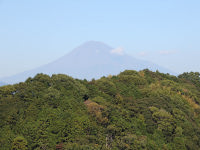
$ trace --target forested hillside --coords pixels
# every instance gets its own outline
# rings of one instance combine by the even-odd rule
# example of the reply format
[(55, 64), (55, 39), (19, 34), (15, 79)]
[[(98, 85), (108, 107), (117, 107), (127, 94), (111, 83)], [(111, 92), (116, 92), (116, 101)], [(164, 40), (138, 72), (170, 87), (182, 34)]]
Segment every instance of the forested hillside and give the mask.
[(74, 79), (66, 75), (59, 74), (50, 76), (43, 74), (39, 74), (32, 78), (28, 78), (25, 82), (17, 84), (0, 87), (0, 150), (53, 150), (57, 149), (76, 150), (104, 150), (108, 149), (119, 150), (185, 150), (196, 150), (200, 149), (200, 73), (185, 73), (177, 77), (162, 73), (145, 70), (139, 72), (127, 70), (115, 76), (102, 77), (101, 79), (92, 81)]

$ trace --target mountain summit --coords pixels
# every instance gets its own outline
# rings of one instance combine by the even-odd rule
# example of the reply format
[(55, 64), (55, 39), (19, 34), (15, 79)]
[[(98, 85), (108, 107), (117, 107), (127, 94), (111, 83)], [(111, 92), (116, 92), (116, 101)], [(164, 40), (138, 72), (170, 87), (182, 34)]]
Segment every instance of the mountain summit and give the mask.
[(33, 77), (38, 73), (43, 73), (51, 75), (52, 74), (56, 74), (60, 73), (69, 75), (75, 78), (84, 79), (100, 78), (100, 77), (109, 75), (110, 74), (117, 74), (127, 69), (134, 70), (141, 70), (147, 68), (154, 71), (157, 70), (164, 73), (170, 73), (170, 71), (166, 69), (147, 61), (139, 60), (125, 53), (122, 48), (113, 48), (101, 42), (94, 41), (90, 41), (81, 45), (62, 57), (53, 62), (35, 69), (18, 74), (17, 75), (1, 79), (3, 81), (9, 83), (15, 83), (23, 81), (29, 77)]

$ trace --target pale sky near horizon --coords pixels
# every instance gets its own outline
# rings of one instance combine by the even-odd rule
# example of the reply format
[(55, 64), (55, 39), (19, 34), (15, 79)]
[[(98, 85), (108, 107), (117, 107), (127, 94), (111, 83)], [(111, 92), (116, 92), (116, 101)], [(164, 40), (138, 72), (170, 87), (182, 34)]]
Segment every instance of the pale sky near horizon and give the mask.
[(87, 41), (93, 40), (103, 42), (115, 48), (122, 47), (128, 53), (137, 58), (148, 60), (167, 68), (175, 72), (180, 73), (190, 71), (196, 71), (200, 72), (200, 7), (200, 0), (146, 0), (128, 0), (124, 1), (120, 0), (75, 0), (71, 1), (67, 0), (27, 0), (0, 0), (0, 77), (10, 76), (24, 71), (29, 70), (50, 62), (64, 55), (69, 52), (74, 48)]

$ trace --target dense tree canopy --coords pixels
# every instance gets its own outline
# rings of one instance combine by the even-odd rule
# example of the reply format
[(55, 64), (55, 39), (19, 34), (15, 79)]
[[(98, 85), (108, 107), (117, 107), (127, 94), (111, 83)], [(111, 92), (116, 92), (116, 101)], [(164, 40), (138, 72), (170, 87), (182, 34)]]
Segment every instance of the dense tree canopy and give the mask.
[(46, 150), (62, 149), (71, 150), (94, 150), (117, 149), (138, 150), (142, 149), (155, 150), (163, 149), (170, 150), (193, 150), (200, 149), (200, 73), (184, 73), (178, 77), (156, 72), (152, 72), (147, 69), (139, 72), (127, 70), (115, 76), (102, 77), (101, 79), (91, 81), (74, 79), (66, 75), (61, 74), (49, 76), (44, 74), (38, 74), (33, 78), (29, 78), (24, 82), (17, 84), (0, 87), (0, 150), (6, 150), (10, 149), (15, 150), (21, 149), (28, 150), (37, 150), (41, 149)]

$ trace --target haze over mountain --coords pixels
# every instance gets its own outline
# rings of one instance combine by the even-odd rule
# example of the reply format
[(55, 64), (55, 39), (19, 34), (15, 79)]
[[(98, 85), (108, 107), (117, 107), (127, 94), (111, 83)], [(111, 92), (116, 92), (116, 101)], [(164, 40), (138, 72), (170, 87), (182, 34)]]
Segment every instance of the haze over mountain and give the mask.
[(20, 73), (16, 75), (9, 77), (2, 78), (1, 80), (8, 83), (15, 83), (20, 82), (25, 80), (29, 77), (33, 77), (38, 73), (43, 73), (51, 75), (52, 74), (56, 74), (60, 73), (69, 75), (75, 78), (84, 79), (100, 78), (100, 77), (109, 75), (110, 74), (117, 74), (126, 69), (136, 70), (140, 70), (148, 68), (153, 71), (159, 70), (161, 72), (174, 74), (170, 71), (160, 66), (147, 61), (137, 59), (125, 53), (122, 48), (117, 48), (115, 49), (101, 42), (94, 41), (90, 41), (81, 45), (73, 50), (69, 53), (53, 62), (42, 66), (38, 68)]
[(0, 86), (6, 85), (6, 83), (0, 81)]

